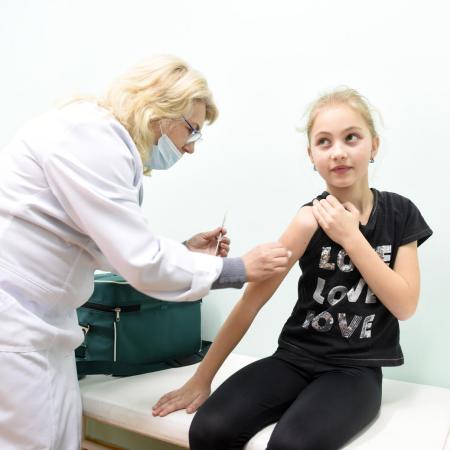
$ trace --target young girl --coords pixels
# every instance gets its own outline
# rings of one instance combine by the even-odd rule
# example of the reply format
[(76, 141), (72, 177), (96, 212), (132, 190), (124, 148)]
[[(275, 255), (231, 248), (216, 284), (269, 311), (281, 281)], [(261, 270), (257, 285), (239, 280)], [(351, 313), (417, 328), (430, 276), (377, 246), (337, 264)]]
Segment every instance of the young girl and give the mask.
[(326, 191), (301, 208), (281, 238), (281, 242), (292, 251), (289, 267), (280, 275), (259, 283), (250, 284), (221, 329), (213, 345), (193, 377), (180, 389), (163, 396), (154, 408), (154, 415), (163, 416), (177, 409), (186, 408), (188, 413), (194, 411), (208, 398), (212, 379), (225, 359), (244, 335), (258, 312), (274, 293), (293, 264), (298, 260), (302, 271), (298, 286), (298, 300), (280, 335), (278, 348), (274, 355), (251, 364), (234, 374), (218, 388), (199, 410), (193, 420), (190, 431), (190, 450), (242, 449), (252, 436), (270, 423), (278, 422), (269, 441), (267, 450), (325, 450), (338, 449), (375, 418), (380, 408), (382, 377), (381, 366), (396, 366), (404, 363), (399, 341), (399, 320), (409, 319), (415, 311), (419, 294), (419, 270), (417, 249), (432, 233), (415, 205), (404, 196), (368, 187), (368, 167), (377, 154), (379, 140), (367, 102), (353, 89), (335, 91), (318, 99), (312, 107), (307, 125), (308, 153), (314, 168), (325, 181)]

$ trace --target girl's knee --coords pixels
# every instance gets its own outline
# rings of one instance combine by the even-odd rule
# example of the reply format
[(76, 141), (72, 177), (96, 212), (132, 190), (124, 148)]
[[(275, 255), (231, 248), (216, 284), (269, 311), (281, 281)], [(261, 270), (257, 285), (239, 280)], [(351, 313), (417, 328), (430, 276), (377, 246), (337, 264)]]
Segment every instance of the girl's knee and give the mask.
[(299, 450), (300, 447), (298, 445), (298, 440), (297, 440), (293, 442), (288, 437), (281, 435), (276, 436), (272, 435), (270, 439), (266, 448), (266, 450)]
[(210, 411), (202, 413), (202, 409), (200, 409), (193, 418), (189, 432), (189, 441), (191, 450), (213, 450), (229, 449), (230, 445), (229, 444), (232, 438), (230, 426), (228, 424), (227, 420), (222, 415), (214, 413)]

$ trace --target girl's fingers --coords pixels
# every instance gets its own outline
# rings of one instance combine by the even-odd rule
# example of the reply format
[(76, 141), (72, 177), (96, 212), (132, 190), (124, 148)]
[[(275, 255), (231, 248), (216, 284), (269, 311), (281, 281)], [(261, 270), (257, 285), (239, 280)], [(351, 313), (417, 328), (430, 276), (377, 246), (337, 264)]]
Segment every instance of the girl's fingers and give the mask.
[(347, 211), (348, 211), (354, 215), (357, 214), (359, 214), (359, 210), (350, 202), (345, 202), (343, 205)]
[(330, 205), (324, 200), (321, 201), (317, 201), (314, 205), (316, 208), (319, 215), (323, 222), (329, 222), (331, 218), (330, 214), (334, 208)]
[(163, 404), (170, 400), (172, 397), (173, 399), (174, 394), (173, 392), (169, 392), (160, 398), (157, 403), (153, 406), (153, 409), (155, 409), (159, 407)]
[(202, 398), (202, 396), (197, 396), (186, 409), (186, 412), (190, 414), (193, 413), (204, 403), (205, 399)]
[(338, 207), (342, 205), (341, 204), (337, 198), (330, 194), (326, 197), (326, 201), (332, 206), (334, 207)]

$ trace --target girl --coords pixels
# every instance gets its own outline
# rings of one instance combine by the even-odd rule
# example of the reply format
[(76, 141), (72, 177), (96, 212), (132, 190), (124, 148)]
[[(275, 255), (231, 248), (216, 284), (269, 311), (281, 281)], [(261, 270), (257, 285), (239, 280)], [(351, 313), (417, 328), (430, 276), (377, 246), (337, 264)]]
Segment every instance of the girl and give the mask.
[(292, 251), (289, 267), (281, 274), (259, 283), (251, 283), (221, 329), (215, 342), (193, 377), (180, 389), (163, 396), (154, 408), (154, 414), (162, 416), (181, 408), (194, 412), (208, 397), (212, 379), (224, 360), (246, 332), (259, 310), (274, 293), (292, 265), (298, 260), (302, 271), (298, 287), (298, 300), (280, 335), (278, 348), (274, 355), (251, 364), (230, 377), (199, 410), (193, 420), (190, 431), (190, 449), (195, 450), (242, 449), (251, 437), (268, 424), (278, 422), (266, 448), (287, 450), (338, 449), (377, 416), (381, 404), (382, 366), (396, 366), (404, 363), (399, 341), (399, 320), (409, 319), (415, 311), (419, 294), (419, 270), (417, 249), (432, 233), (414, 204), (400, 195), (368, 188), (368, 167), (377, 154), (379, 138), (367, 103), (355, 90), (346, 89), (335, 91), (318, 99), (312, 106), (307, 126), (308, 153), (314, 168), (325, 181), (326, 191), (301, 208), (281, 238), (281, 242)]

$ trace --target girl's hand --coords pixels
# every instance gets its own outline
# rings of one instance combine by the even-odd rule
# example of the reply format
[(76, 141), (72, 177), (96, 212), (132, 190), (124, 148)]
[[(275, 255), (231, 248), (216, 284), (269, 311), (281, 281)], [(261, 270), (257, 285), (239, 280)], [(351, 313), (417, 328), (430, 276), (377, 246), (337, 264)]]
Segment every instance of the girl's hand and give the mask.
[(158, 416), (163, 417), (177, 410), (186, 409), (186, 413), (194, 413), (206, 400), (209, 397), (211, 390), (210, 384), (200, 381), (194, 376), (179, 389), (170, 392), (161, 397), (157, 403), (153, 406), (152, 411), (153, 416)]
[(335, 242), (339, 244), (344, 248), (346, 243), (351, 241), (354, 236), (359, 232), (359, 225), (360, 213), (352, 203), (348, 202), (341, 204), (333, 195), (329, 195), (324, 199), (319, 201), (314, 199), (312, 209), (314, 216), (321, 227), (328, 236)]
[(230, 239), (226, 236), (227, 230), (221, 227), (219, 227), (213, 230), (197, 234), (185, 242), (187, 247), (187, 248), (192, 251), (215, 255), (218, 241), (220, 241), (217, 253), (217, 256), (227, 257), (230, 249)]

